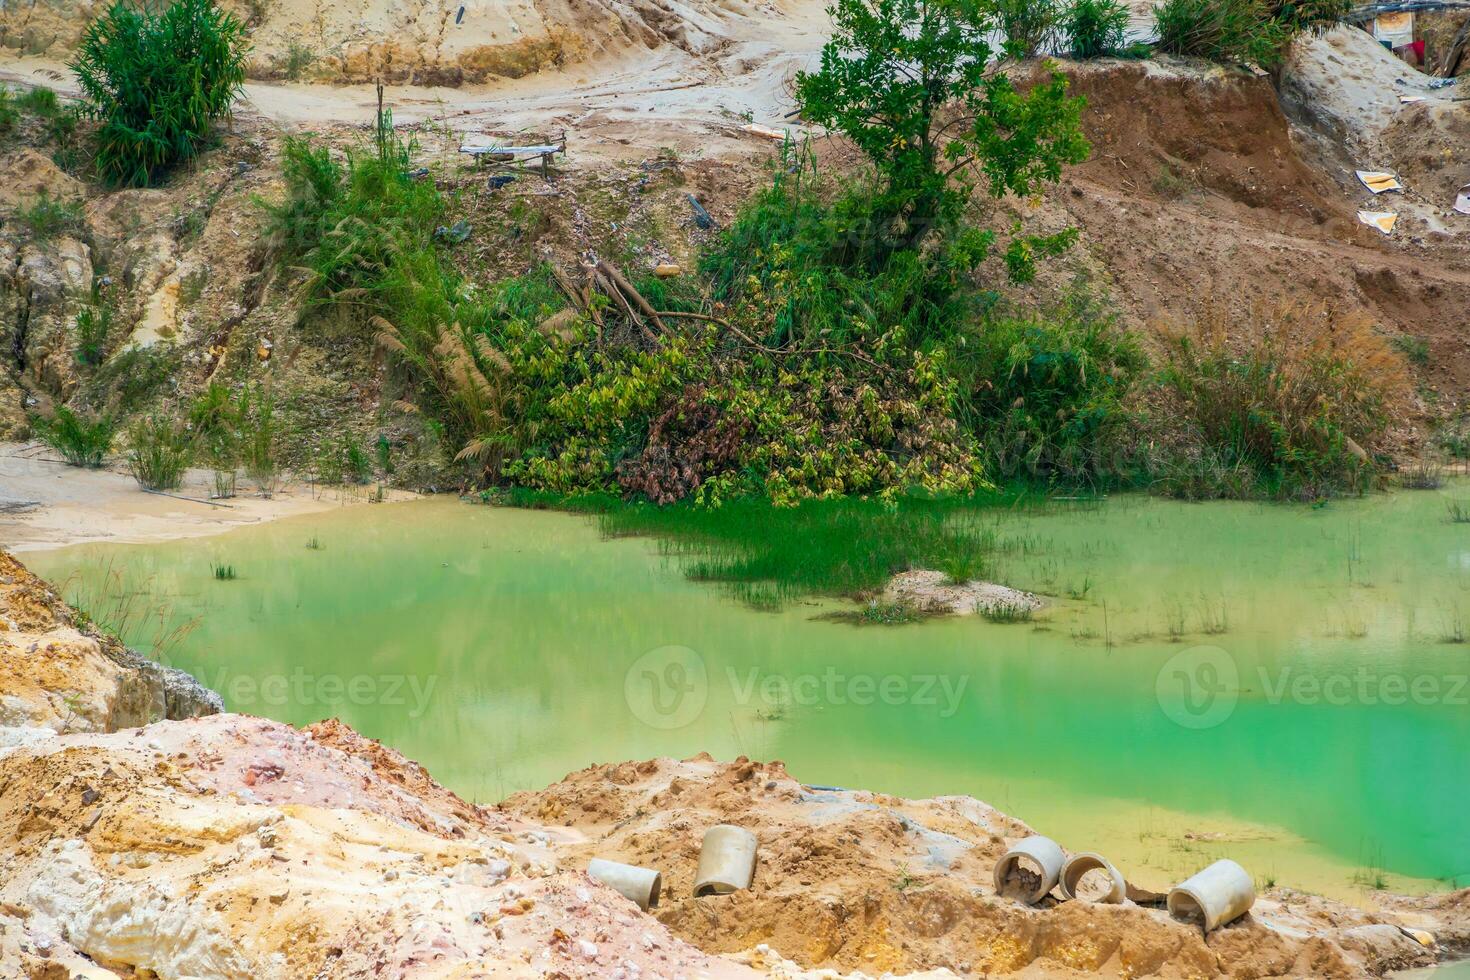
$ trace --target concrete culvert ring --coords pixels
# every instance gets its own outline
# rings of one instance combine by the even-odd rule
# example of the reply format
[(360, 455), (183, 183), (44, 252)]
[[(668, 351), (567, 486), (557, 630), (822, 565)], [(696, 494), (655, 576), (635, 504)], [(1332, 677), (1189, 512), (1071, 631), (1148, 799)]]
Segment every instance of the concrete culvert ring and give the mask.
[(1176, 889), (1167, 896), (1167, 909), (1171, 916), (1186, 923), (1195, 924), (1207, 928), (1207, 916), (1201, 903), (1193, 896)]
[(1099, 854), (1087, 852), (1074, 855), (1068, 859), (1061, 872), (1060, 881), (1062, 894), (1068, 898), (1088, 902), (1107, 904), (1118, 904), (1123, 902), (1126, 896), (1126, 884), (1120, 872), (1105, 858)]
[(1027, 905), (1034, 905), (1049, 893), (1056, 884), (1065, 859), (1063, 849), (1049, 838), (1036, 836), (1027, 838), (1012, 846), (996, 863), (993, 874), (995, 891), (999, 896), (1013, 899)]

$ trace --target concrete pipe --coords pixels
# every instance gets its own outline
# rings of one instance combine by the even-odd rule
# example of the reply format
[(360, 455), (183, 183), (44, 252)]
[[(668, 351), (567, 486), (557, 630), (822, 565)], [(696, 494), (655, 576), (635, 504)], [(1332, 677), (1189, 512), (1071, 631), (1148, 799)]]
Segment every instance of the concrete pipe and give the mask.
[(752, 882), (757, 850), (757, 840), (754, 834), (743, 828), (730, 825), (717, 825), (707, 831), (703, 840), (693, 892), (694, 896), (721, 895), (748, 888)]
[(1102, 855), (1090, 851), (1073, 855), (1065, 861), (1059, 879), (1061, 893), (1068, 899), (1078, 899), (1077, 888), (1083, 876), (1092, 871), (1101, 870), (1109, 881), (1109, 890), (1099, 897), (1082, 900), (1105, 904), (1120, 904), (1125, 901), (1127, 885), (1121, 873)]
[(1201, 922), (1206, 933), (1231, 922), (1249, 911), (1255, 899), (1254, 886), (1248, 873), (1234, 861), (1222, 858), (1172, 889), (1167, 896), (1167, 909), (1173, 917)]
[(636, 903), (644, 912), (657, 905), (661, 887), (661, 873), (655, 870), (597, 858), (593, 858), (586, 869), (589, 876), (609, 886)]
[[(1065, 855), (1061, 847), (1051, 839), (1039, 835), (1026, 838), (1011, 847), (996, 863), (993, 876), (996, 893), (1002, 895), (1020, 893), (1018, 897), (1027, 905), (1034, 905), (1050, 892), (1057, 882), (1065, 861)], [(1018, 882), (1022, 872), (1031, 872), (1039, 878), (1029, 890), (1024, 882), (1019, 886), (1007, 880), (1016, 874)]]

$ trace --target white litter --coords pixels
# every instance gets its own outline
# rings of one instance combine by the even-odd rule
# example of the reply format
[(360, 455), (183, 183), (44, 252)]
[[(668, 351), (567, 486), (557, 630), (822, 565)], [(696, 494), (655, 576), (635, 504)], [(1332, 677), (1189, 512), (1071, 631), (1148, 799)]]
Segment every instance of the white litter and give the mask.
[(1398, 214), (1387, 212), (1376, 212), (1361, 210), (1357, 212), (1359, 220), (1363, 223), (1376, 228), (1386, 235), (1391, 234), (1398, 218)]
[(1356, 171), (1356, 177), (1375, 195), (1390, 191), (1402, 190), (1403, 186), (1394, 174), (1386, 172)]
[(1456, 201), (1454, 206), (1454, 210), (1463, 214), (1470, 215), (1470, 184), (1466, 184), (1459, 189)]

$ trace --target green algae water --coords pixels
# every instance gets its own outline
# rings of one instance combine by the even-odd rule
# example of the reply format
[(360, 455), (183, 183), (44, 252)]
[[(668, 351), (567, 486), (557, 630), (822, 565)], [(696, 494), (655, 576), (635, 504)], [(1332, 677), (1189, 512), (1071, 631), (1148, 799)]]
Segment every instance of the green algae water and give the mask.
[[(86, 545), (23, 557), (100, 617), (126, 608), (126, 635), (223, 693), (229, 707), (298, 724), (334, 716), (406, 753), (463, 796), (487, 803), (594, 763), (701, 752), (780, 759), (803, 781), (914, 796), (969, 793), (1015, 815), (1074, 850), (1102, 849), (1138, 884), (1161, 888), (1222, 855), (1240, 860), (1259, 879), (1369, 903), (1376, 889), (1423, 890), (1470, 882), (1470, 643), (1470, 525), (1451, 523), (1445, 502), (1470, 496), (1463, 481), (1441, 492), (1396, 493), (1322, 507), (1171, 502), (1139, 497), (992, 514), (1001, 549), (992, 577), (1052, 596), (1049, 608), (1027, 624), (954, 617), (894, 626), (856, 626), (829, 617), (852, 604), (834, 599), (794, 601), (775, 611), (752, 608), (719, 585), (692, 581), (647, 538), (602, 539), (594, 519), (563, 513), (483, 507), (443, 499), (345, 509), (197, 539), (143, 546)], [(216, 581), (214, 565), (232, 565), (238, 578)]]

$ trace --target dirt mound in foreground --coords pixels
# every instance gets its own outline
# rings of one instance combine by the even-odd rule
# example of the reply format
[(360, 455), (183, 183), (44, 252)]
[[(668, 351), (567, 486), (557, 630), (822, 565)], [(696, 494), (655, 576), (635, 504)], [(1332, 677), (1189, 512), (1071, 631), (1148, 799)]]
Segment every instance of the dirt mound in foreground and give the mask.
[[(1400, 914), (1447, 937), (1470, 937), (1470, 916), (1444, 899), (1405, 900), (1403, 913), (1371, 914), (1280, 888), (1259, 899), (1251, 915), (1204, 938), (1197, 927), (1172, 920), (1163, 909), (1134, 905), (1104, 906), (1047, 899), (1034, 910), (994, 894), (992, 865), (1014, 841), (1032, 833), (1025, 825), (968, 796), (909, 801), (872, 793), (805, 786), (790, 777), (780, 762), (761, 764), (742, 759), (724, 765), (702, 756), (680, 762), (668, 759), (588, 768), (543, 791), (512, 796), (501, 809), (522, 820), (576, 827), (587, 839), (558, 847), (563, 863), (578, 866), (595, 855), (662, 870), (665, 896), (655, 915), (678, 936), (709, 952), (734, 952), (764, 943), (805, 967), (898, 973), (945, 968), (964, 974), (1072, 975), (1083, 972), (1125, 976), (1360, 977), (1430, 959), (1430, 953), (1398, 928)], [(733, 823), (755, 832), (761, 848), (753, 887), (726, 897), (690, 897), (702, 834), (715, 823)]]

